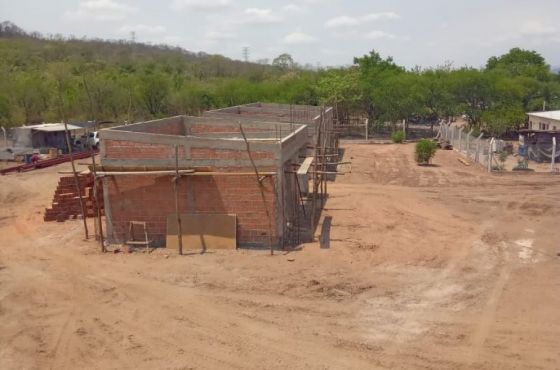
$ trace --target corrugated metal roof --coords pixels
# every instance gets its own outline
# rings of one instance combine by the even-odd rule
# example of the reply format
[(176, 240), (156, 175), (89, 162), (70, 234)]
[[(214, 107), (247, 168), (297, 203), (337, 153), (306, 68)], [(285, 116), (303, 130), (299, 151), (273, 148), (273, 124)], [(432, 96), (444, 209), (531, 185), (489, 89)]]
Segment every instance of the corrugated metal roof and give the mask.
[(535, 117), (551, 119), (556, 120), (560, 120), (560, 110), (556, 111), (538, 112), (533, 112), (527, 113), (527, 115)]
[[(32, 125), (28, 126), (24, 126), (24, 128), (28, 128), (33, 130), (47, 132), (54, 132), (65, 131), (65, 127), (63, 123), (43, 123), (45, 124)], [(67, 123), (68, 130), (73, 131), (82, 129), (82, 128), (74, 125), (68, 124)]]

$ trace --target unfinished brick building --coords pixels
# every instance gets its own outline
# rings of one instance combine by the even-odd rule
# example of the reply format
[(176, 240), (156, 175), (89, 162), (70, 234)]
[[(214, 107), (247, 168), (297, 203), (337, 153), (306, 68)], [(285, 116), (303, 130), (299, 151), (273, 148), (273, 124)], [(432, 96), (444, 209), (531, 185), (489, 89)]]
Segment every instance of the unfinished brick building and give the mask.
[[(176, 156), (178, 152), (178, 167), (182, 172), (178, 187), (180, 213), (193, 214), (233, 214), (237, 216), (237, 245), (242, 246), (268, 246), (270, 235), (275, 246), (284, 246), (299, 214), (300, 199), (295, 170), (303, 160), (309, 141), (306, 125), (233, 119), (229, 117), (195, 117), (179, 116), (170, 118), (116, 127), (100, 131), (100, 157), (101, 167), (99, 171), (103, 184), (107, 236), (111, 242), (124, 242), (127, 237), (127, 229), (130, 221), (146, 222), (149, 236), (155, 246), (165, 244), (168, 216), (176, 213), (172, 179), (174, 175)], [(247, 137), (252, 159), (259, 173), (257, 177), (239, 126), (240, 122)], [(270, 217), (272, 228), (270, 228), (267, 213)], [(264, 190), (264, 202), (260, 190)]]
[(308, 136), (309, 134), (308, 146), (313, 148), (319, 144), (325, 147), (334, 145), (333, 124), (333, 107), (325, 107), (302, 105), (295, 105), (264, 103), (257, 102), (248, 104), (207, 111), (202, 115), (206, 117), (219, 117), (247, 121), (251, 120), (272, 122), (304, 124), (308, 126)]

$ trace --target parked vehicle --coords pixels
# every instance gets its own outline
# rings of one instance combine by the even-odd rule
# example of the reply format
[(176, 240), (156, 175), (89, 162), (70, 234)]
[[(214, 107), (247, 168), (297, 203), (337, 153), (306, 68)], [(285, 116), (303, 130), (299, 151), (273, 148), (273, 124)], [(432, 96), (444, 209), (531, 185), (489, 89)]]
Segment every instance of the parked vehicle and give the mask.
[(90, 132), (88, 135), (88, 137), (86, 142), (88, 147), (90, 147), (94, 149), (97, 149), (99, 144), (99, 139), (98, 132), (96, 131), (94, 132)]
[(97, 149), (99, 144), (99, 138), (98, 133), (96, 130), (95, 132), (91, 132), (85, 135), (81, 135), (81, 136), (75, 138), (74, 143), (75, 146), (78, 146), (84, 148), (82, 149), (87, 149), (91, 148), (93, 149)]

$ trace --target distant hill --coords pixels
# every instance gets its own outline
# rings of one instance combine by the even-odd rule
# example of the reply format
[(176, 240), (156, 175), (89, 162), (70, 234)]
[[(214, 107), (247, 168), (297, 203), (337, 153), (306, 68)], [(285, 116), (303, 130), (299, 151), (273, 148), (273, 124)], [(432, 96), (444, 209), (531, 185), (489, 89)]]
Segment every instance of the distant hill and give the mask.
[(36, 32), (28, 32), (10, 22), (1, 22), (0, 27), (0, 125), (9, 127), (23, 124), (60, 121), (63, 113), (68, 120), (85, 120), (136, 121), (181, 114), (197, 115), (206, 110), (258, 101), (299, 104), (319, 104), (317, 84), (319, 72), (299, 68), (287, 54), (288, 63), (271, 65), (239, 61), (222, 56), (197, 53), (177, 47), (132, 42), (128, 40), (110, 40), (67, 37), (60, 35), (43, 35)]
[[(60, 34), (52, 35), (44, 35), (37, 32), (28, 32), (8, 20), (0, 23), (0, 49), (4, 45), (5, 49), (15, 48), (27, 55), (31, 54), (47, 62), (72, 59), (101, 60), (105, 63), (125, 64), (129, 61), (142, 62), (154, 62), (159, 63), (166, 60), (174, 64), (192, 64), (198, 73), (200, 78), (215, 77), (232, 77), (253, 75), (256, 71), (261, 72), (265, 69), (272, 69), (272, 66), (230, 59), (221, 55), (214, 55), (201, 52), (196, 53), (179, 47), (162, 44), (149, 44), (134, 42), (127, 40), (112, 40), (66, 37)], [(0, 53), (0, 57), (6, 56)]]

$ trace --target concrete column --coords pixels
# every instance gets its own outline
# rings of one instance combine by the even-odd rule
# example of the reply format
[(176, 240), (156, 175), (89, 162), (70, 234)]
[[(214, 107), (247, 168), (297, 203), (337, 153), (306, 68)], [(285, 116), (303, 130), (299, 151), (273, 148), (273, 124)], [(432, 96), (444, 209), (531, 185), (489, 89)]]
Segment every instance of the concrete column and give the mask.
[(105, 217), (106, 222), (105, 227), (106, 235), (110, 242), (120, 242), (115, 240), (113, 227), (111, 207), (109, 192), (109, 181), (115, 181), (110, 178), (104, 177), (102, 178), (103, 192), (103, 197)]

